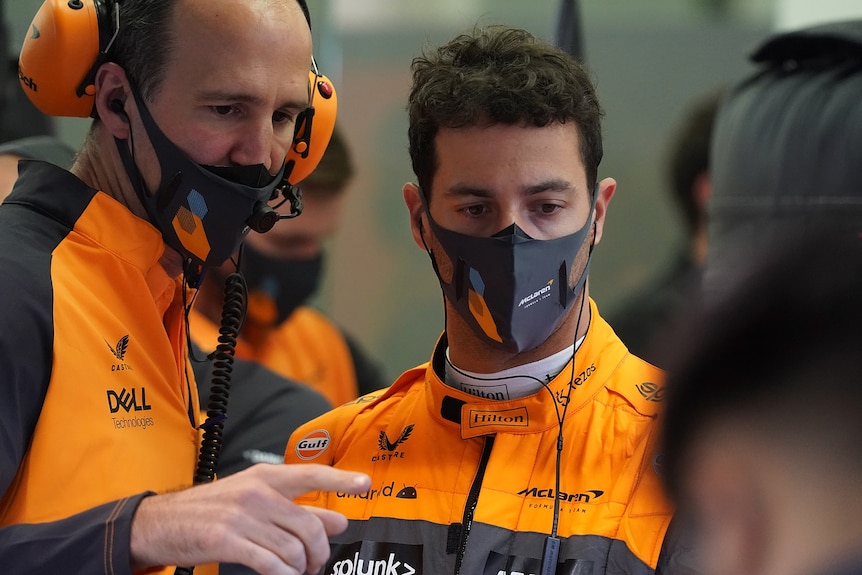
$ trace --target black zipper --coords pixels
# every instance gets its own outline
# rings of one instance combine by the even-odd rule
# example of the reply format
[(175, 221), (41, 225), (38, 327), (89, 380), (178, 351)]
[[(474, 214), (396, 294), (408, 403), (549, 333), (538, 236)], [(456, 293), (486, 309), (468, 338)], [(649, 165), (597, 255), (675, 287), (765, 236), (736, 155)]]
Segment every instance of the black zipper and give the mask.
[(466, 502), (461, 529), (461, 535), (455, 562), (454, 574), (459, 575), (464, 554), (465, 554), (467, 542), (484, 476), (495, 438), (494, 434), (486, 437), (483, 450), (475, 477), (473, 482)]

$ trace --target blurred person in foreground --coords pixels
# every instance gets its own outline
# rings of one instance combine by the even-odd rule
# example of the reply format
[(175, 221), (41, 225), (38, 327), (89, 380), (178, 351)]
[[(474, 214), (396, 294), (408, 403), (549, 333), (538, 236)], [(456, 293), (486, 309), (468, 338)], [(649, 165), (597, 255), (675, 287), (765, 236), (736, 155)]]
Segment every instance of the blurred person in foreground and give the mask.
[(783, 248), (772, 257), (742, 258), (738, 252), (737, 276), (709, 299), (709, 304), (685, 319), (688, 329), (669, 342), (677, 359), (668, 363), (670, 369), (664, 427), (664, 473), (681, 515), (688, 518), (705, 573), (719, 575), (827, 575), (862, 574), (862, 352), (862, 221), (854, 233), (838, 233), (831, 227), (783, 237)]
[[(249, 290), (248, 312), (236, 348), (237, 357), (258, 362), (283, 376), (304, 384), (322, 395), (333, 405), (339, 405), (387, 385), (378, 366), (357, 342), (322, 312), (308, 303), (317, 290), (324, 272), (324, 243), (336, 233), (341, 221), (346, 190), (353, 176), (354, 168), (346, 140), (337, 125), (317, 168), (300, 182), (303, 208), (300, 217), (281, 223), (265, 234), (251, 232), (246, 238), (239, 262)], [(191, 336), (203, 349), (214, 350), (218, 337), (218, 324), (221, 318), (225, 279), (234, 267), (228, 263), (213, 270), (204, 279), (190, 315)], [(278, 435), (285, 439), (277, 450), (281, 459), (286, 441), (286, 428)], [(272, 435), (261, 429), (259, 439), (270, 442)], [(307, 420), (317, 414), (309, 413)]]
[(859, 351), (862, 340), (862, 29), (862, 20), (840, 22), (779, 34), (768, 39), (752, 56), (759, 69), (730, 89), (716, 119), (710, 166), (714, 186), (708, 222), (709, 250), (704, 277), (703, 303), (664, 344), (671, 372), (664, 428), (665, 475), (669, 489), (693, 528), (690, 532), (710, 574), (799, 575), (862, 573), (862, 458), (859, 453), (862, 367)]
[(612, 178), (597, 179), (602, 154), (600, 105), (587, 70), (567, 54), (520, 29), (492, 26), (473, 30), (415, 59), (408, 107), (410, 152), (417, 181), (402, 188), (414, 241), (430, 258), (444, 295), (445, 329), (427, 363), (406, 372), (387, 390), (363, 397), (303, 426), (292, 435), (285, 461), (319, 462), (345, 469), (367, 470), (372, 476), (372, 489), (361, 495), (318, 493), (296, 500), (341, 511), (350, 519), (347, 531), (331, 538), (332, 554), (324, 573), (368, 572), (387, 569), (431, 573), (491, 573), (624, 574), (685, 573), (674, 537), (667, 537), (672, 514), (654, 467), (657, 414), (662, 396), (663, 372), (628, 353), (589, 297), (588, 268), (594, 246), (601, 240), (608, 207), (617, 185)]

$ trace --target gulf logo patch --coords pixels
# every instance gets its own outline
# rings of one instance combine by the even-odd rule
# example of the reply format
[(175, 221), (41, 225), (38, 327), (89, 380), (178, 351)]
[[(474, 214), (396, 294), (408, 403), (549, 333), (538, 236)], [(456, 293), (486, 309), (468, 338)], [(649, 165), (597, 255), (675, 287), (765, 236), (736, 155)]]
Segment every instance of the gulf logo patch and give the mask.
[(295, 452), (298, 457), (303, 460), (311, 460), (316, 458), (322, 454), (328, 447), (331, 440), (330, 436), (327, 430), (319, 429), (310, 432), (299, 440), (295, 448)]

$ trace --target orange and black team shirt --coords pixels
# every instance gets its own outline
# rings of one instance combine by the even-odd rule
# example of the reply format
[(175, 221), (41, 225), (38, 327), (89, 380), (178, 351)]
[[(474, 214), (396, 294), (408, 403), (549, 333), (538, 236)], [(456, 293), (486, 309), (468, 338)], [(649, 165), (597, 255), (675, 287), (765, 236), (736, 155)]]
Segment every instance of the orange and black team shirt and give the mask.
[[(311, 462), (370, 473), (373, 482), (369, 491), (361, 495), (315, 492), (297, 501), (343, 512), (350, 520), (347, 531), (331, 538), (332, 555), (323, 572), (327, 575), (362, 573), (507, 575), (540, 573), (545, 543), (552, 529), (555, 501), (559, 506), (557, 534), (561, 541), (556, 575), (639, 575), (688, 573), (680, 570), (662, 570), (661, 565), (672, 564), (675, 550), (665, 543), (672, 512), (662, 492), (656, 448), (657, 416), (662, 398), (663, 372), (631, 355), (592, 305), (591, 325), (575, 359), (544, 390), (526, 398), (495, 400), (479, 397), (446, 386), (441, 380), (446, 343), (445, 334), (437, 344), (430, 363), (405, 372), (387, 391), (365, 396), (307, 423), (294, 433), (286, 449), (286, 463)], [(554, 478), (558, 437), (557, 407), (567, 402), (559, 488)], [(507, 398), (506, 381), (500, 381), (499, 394)]]
[[(364, 355), (330, 319), (317, 310), (309, 306), (300, 306), (280, 325), (270, 330), (261, 344), (256, 346), (241, 338), (237, 341), (236, 357), (257, 362), (285, 377), (304, 384), (325, 397), (330, 404), (336, 406), (356, 399), (365, 387), (369, 391), (383, 387), (386, 383)], [(193, 340), (205, 350), (215, 349), (218, 343), (219, 327), (193, 308), (189, 314), (190, 332)]]
[(129, 573), (129, 524), (139, 501), (149, 493), (174, 490), (191, 484), (197, 455), (197, 392), (186, 376), (186, 355), (181, 283), (167, 275), (158, 262), (165, 247), (157, 230), (106, 194), (92, 190), (67, 171), (39, 162), (23, 162), (16, 187), (0, 208), (0, 316), (5, 327), (0, 332), (0, 563), (4, 573)]

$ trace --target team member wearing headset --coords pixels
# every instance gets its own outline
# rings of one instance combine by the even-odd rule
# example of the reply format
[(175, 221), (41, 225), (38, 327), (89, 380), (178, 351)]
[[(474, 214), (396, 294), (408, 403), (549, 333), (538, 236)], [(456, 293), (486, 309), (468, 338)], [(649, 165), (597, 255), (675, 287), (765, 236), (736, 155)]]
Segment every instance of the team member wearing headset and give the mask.
[(372, 475), (371, 490), (361, 495), (317, 492), (298, 500), (342, 512), (351, 520), (345, 533), (331, 537), (332, 553), (324, 573), (370, 572), (397, 566), (400, 572), (510, 574), (514, 573), (621, 574), (684, 573), (673, 539), (665, 539), (672, 515), (655, 468), (655, 439), (663, 373), (627, 352), (589, 297), (587, 274), (593, 246), (599, 242), (616, 182), (596, 177), (602, 154), (599, 101), (585, 69), (566, 54), (515, 28), (492, 27), (461, 36), (413, 61), (413, 83), (409, 99), (409, 148), (418, 182), (403, 187), (414, 241), (429, 254), (444, 295), (445, 330), (427, 363), (405, 373), (387, 390), (336, 409), (297, 429), (288, 445), (285, 461), (325, 463), (339, 468), (365, 470)]
[[(259, 362), (281, 375), (304, 384), (323, 395), (333, 405), (339, 405), (387, 385), (376, 363), (352, 337), (308, 301), (316, 292), (324, 270), (325, 241), (335, 234), (341, 222), (346, 190), (353, 175), (351, 155), (343, 134), (336, 128), (316, 169), (300, 182), (303, 208), (301, 217), (264, 234), (250, 233), (243, 245), (241, 265), (249, 290), (248, 313), (236, 347), (236, 356)], [(234, 270), (226, 263), (204, 277), (189, 319), (192, 338), (205, 349), (214, 349), (217, 342), (226, 275)], [(284, 433), (273, 434), (267, 425), (257, 433), (252, 426), (244, 431), (267, 451), (281, 438), (277, 458), (281, 460), (287, 437)], [(234, 396), (245, 391), (235, 388)]]
[(308, 83), (312, 41), (303, 7), (295, 0), (125, 0), (121, 3), (49, 0), (36, 15), (22, 50), (20, 76), (24, 89), (45, 113), (96, 117), (70, 172), (39, 161), (24, 163), (14, 190), (0, 208), (0, 316), (8, 328), (0, 336), (0, 454), (0, 562), (5, 573), (93, 573), (174, 572), (170, 566), (235, 561), (267, 574), (293, 574), (316, 570), (329, 556), (325, 536), (344, 529), (344, 517), (295, 505), (292, 498), (312, 488), (353, 492), (369, 488), (367, 476), (323, 467), (259, 465), (221, 480), (191, 488), (198, 448), (196, 386), (187, 363), (185, 314), (195, 286), (208, 266), (220, 264), (234, 251), (248, 225), (261, 229), (274, 220), (265, 203), (280, 189), (289, 167), (285, 161), (296, 133), (306, 136), (301, 117), (318, 86)]

